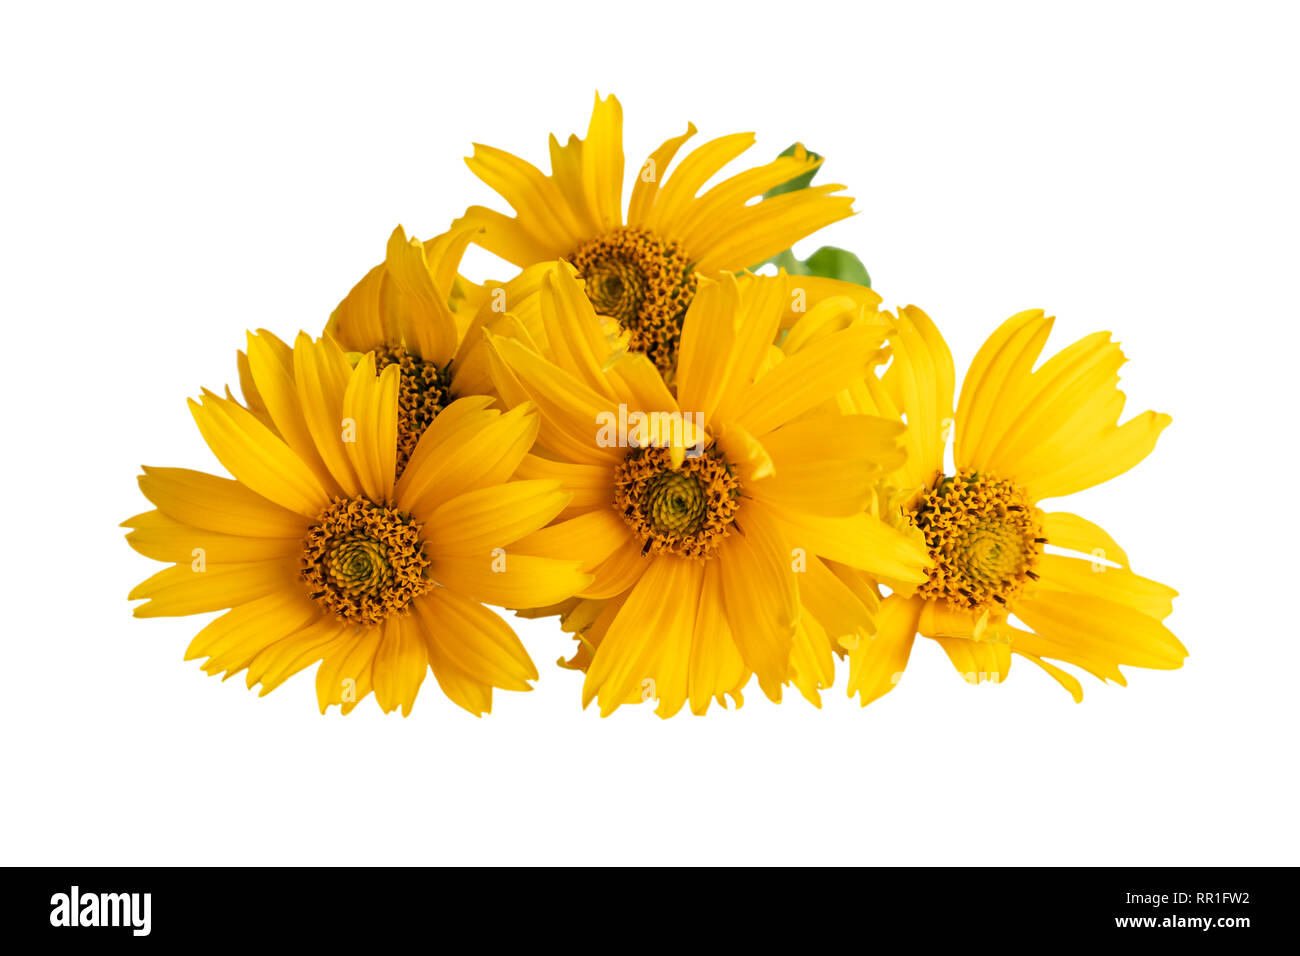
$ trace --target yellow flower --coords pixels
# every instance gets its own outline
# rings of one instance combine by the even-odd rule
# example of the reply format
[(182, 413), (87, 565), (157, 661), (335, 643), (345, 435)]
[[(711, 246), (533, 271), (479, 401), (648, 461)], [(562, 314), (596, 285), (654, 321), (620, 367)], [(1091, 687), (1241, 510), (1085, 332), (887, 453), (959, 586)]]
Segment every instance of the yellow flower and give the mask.
[[(483, 327), (509, 335), (524, 335), (535, 326), (533, 297), (542, 275), (556, 265), (549, 263), (527, 270), (510, 282), (477, 287), (460, 278), (457, 267), (476, 229), (454, 228), (430, 241), (408, 239), (399, 225), (390, 236), (384, 262), (371, 269), (335, 308), (324, 332), (350, 353), (373, 352), (378, 373), (392, 366), (400, 367), (397, 465), (399, 478), (421, 436), (440, 411), (462, 396), (490, 395), (492, 386), (483, 355)], [(241, 387), (246, 406), (269, 428), (276, 430), (253, 378), (246, 353), (237, 353)], [(288, 349), (266, 331), (260, 332), (282, 352)]]
[(574, 497), (555, 523), (518, 542), (529, 553), (562, 555), (581, 548), (594, 581), (560, 609), (583, 643), (574, 664), (585, 668), (584, 706), (596, 698), (603, 716), (625, 703), (656, 698), (658, 715), (668, 718), (688, 702), (696, 714), (731, 695), (736, 701), (752, 673), (774, 701), (788, 681), (815, 703), (833, 678), (833, 641), (869, 631), (875, 594), (847, 576), (851, 567), (916, 585), (926, 580), (920, 534), (896, 530), (865, 513), (878, 479), (901, 462), (899, 422), (818, 409), (879, 362), (886, 327), (850, 298), (821, 304), (790, 330), (784, 350), (770, 346), (784, 313), (787, 288), (783, 277), (704, 280), (685, 318), (675, 393), (643, 352), (617, 353), (578, 282), (566, 269), (545, 277), (539, 305), (555, 359), (549, 360), (520, 341), (489, 335), (495, 382), (508, 404), (532, 400), (540, 408), (539, 454), (525, 457), (520, 475), (558, 480)]
[[(207, 658), (203, 670), (228, 676), (246, 670), (248, 687), (261, 683), (263, 695), (318, 660), (316, 691), (322, 712), (335, 703), (346, 713), (373, 690), (383, 711), (408, 714), (429, 666), (448, 698), (477, 715), (490, 710), (492, 687), (525, 691), (538, 672), (508, 625), (481, 603), (523, 607), (564, 600), (592, 580), (571, 561), (532, 555), (514, 544), (550, 521), (570, 500), (557, 481), (511, 479), (538, 432), (539, 415), (528, 405), (500, 414), (486, 397), (466, 397), (449, 404), (422, 433), (401, 476), (397, 475), (402, 364), (392, 362), (379, 374), (374, 353), (352, 362), (335, 341), (300, 335), (293, 349), (266, 333), (248, 336), (249, 377), (270, 425), (236, 402), (207, 392), (190, 406), (203, 438), (234, 480), (186, 469), (145, 468), (139, 485), (156, 509), (124, 521), (132, 548), (151, 558), (173, 564), (131, 591), (138, 617), (185, 615), (230, 609), (198, 632), (186, 659)], [(452, 344), (442, 342), (436, 357), (445, 359)]]
[[(925, 312), (910, 306), (900, 313), (897, 333), (890, 338), (895, 360), (882, 380), (869, 379), (849, 404), (859, 410), (888, 417), (906, 416), (908, 460), (889, 480), (901, 490), (894, 513), (924, 533), (933, 564), (927, 580), (911, 597), (896, 593), (882, 601), (875, 638), (857, 643), (850, 652), (849, 694), (859, 694), (864, 705), (890, 691), (904, 671), (917, 632), (938, 642), (967, 681), (1003, 680), (1014, 652), (1042, 666), (1080, 701), (1080, 682), (1043, 658), (1071, 663), (1100, 678), (1126, 683), (1118, 665), (1168, 669), (1180, 667), (1187, 650), (1161, 622), (1171, 613), (1175, 590), (1131, 572), (1126, 554), (1102, 528), (1072, 513), (1043, 511), (1040, 501), (1084, 490), (1129, 470), (1151, 451), (1170, 416), (1148, 411), (1118, 425), (1124, 402), (1116, 373), (1126, 359), (1106, 331), (1087, 336), (1034, 368), (1054, 321), (1038, 310), (1021, 313), (1006, 321), (982, 346), (968, 372), (954, 416), (954, 364), (947, 346)], [(955, 474), (944, 474), (948, 433), (955, 432)], [(1048, 544), (1076, 556), (1046, 552)]]
[(550, 137), (551, 176), (506, 151), (476, 144), (468, 167), (515, 208), (514, 218), (480, 206), (471, 207), (457, 224), (483, 228), (473, 241), (519, 267), (561, 258), (571, 263), (585, 280), (586, 293), (599, 313), (617, 320), (630, 335), (629, 348), (646, 353), (670, 382), (676, 365), (682, 319), (702, 278), (717, 278), (722, 271), (738, 272), (775, 255), (818, 229), (852, 214), (852, 197), (834, 194), (845, 187), (826, 185), (795, 190), (753, 203), (755, 198), (820, 166), (801, 146), (793, 154), (728, 177), (698, 196), (703, 185), (754, 143), (753, 133), (738, 133), (715, 139), (690, 152), (668, 176), (667, 169), (679, 149), (696, 131), (693, 125), (655, 150), (638, 169), (625, 214), (622, 203), (624, 175), (621, 106), (615, 97), (597, 97), (586, 140), (571, 137), (565, 146)]

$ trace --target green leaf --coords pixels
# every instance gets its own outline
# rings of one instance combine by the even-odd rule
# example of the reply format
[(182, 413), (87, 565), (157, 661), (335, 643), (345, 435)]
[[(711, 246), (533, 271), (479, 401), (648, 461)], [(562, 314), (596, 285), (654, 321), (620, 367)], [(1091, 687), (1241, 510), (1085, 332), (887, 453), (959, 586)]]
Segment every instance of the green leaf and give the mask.
[(791, 275), (810, 276), (840, 280), (870, 288), (871, 282), (868, 270), (858, 257), (848, 250), (831, 246), (822, 246), (805, 260), (798, 260), (789, 248), (768, 261)]
[[(765, 200), (779, 195), (808, 187), (816, 174), (817, 167), (807, 172), (801, 174), (793, 179), (772, 188), (762, 195)], [(800, 147), (800, 143), (795, 143), (779, 154), (777, 158), (793, 156)], [(821, 159), (820, 155), (808, 150), (806, 155), (813, 161)]]
[(871, 280), (867, 269), (858, 256), (848, 250), (831, 246), (823, 246), (814, 252), (803, 264), (809, 269), (809, 275), (831, 278), (858, 284), (870, 288)]

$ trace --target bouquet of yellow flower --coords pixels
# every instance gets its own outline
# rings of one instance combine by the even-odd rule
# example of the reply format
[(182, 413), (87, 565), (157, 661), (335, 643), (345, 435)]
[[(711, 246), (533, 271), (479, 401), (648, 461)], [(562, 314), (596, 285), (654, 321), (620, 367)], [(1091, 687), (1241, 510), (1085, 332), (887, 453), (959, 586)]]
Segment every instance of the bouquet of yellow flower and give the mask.
[[(990, 334), (957, 390), (953, 356), (931, 318), (912, 305), (889, 312), (854, 254), (828, 245), (800, 261), (793, 244), (854, 211), (841, 185), (812, 185), (823, 158), (797, 144), (769, 163), (722, 175), (755, 141), (750, 133), (721, 136), (678, 155), (697, 130), (667, 140), (635, 169), (626, 206), (621, 104), (598, 95), (586, 139), (550, 140), (550, 175), (512, 154), (479, 144), (466, 162), (515, 212), (472, 206), (431, 241), (392, 232), (382, 262), (364, 274), (321, 327), (287, 341), (266, 330), (250, 332), (237, 358), (238, 395), (204, 392), (189, 405), (201, 434), (230, 478), (179, 468), (145, 467), (138, 482), (153, 508), (124, 522), (133, 549), (168, 565), (131, 591), (137, 617), (223, 612), (192, 638), (186, 657), (267, 693), (314, 664), (319, 708), (349, 712), (372, 691), (382, 711), (409, 714), (429, 669), (448, 698), (476, 715), (491, 711), (493, 689), (528, 691), (539, 672), (511, 626), (489, 605), (555, 621), (577, 643), (561, 666), (585, 672), (582, 701), (607, 715), (622, 705), (649, 702), (661, 717), (740, 703), (750, 679), (774, 702), (789, 684), (816, 706), (840, 669), (847, 692), (867, 705), (898, 684), (917, 634), (937, 641), (967, 682), (1005, 680), (1014, 654), (1034, 662), (1081, 700), (1081, 683), (1052, 660), (1123, 685), (1121, 666), (1179, 668), (1187, 651), (1164, 625), (1175, 591), (1130, 570), (1128, 555), (1097, 523), (1041, 504), (1109, 480), (1141, 462), (1171, 419), (1150, 410), (1122, 422), (1121, 350), (1106, 331), (1093, 333), (1039, 362), (1054, 321), (1039, 310), (1017, 313)], [(477, 285), (459, 273), (470, 244), (517, 266), (517, 274)]]

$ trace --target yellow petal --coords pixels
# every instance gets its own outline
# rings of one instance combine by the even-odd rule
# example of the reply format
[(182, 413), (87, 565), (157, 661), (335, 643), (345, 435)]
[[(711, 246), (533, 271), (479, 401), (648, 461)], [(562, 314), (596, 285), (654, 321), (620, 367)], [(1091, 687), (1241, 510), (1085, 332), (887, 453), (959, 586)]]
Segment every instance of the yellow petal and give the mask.
[(719, 561), (709, 561), (704, 565), (698, 611), (694, 629), (688, 680), (691, 712), (698, 715), (705, 714), (712, 699), (725, 708), (727, 695), (731, 695), (738, 709), (744, 703), (740, 691), (751, 675), (733, 638), (727, 616), (721, 580), (721, 566)]
[(390, 286), (384, 290), (384, 301), (396, 309), (400, 340), (411, 347), (421, 359), (441, 367), (449, 363), (456, 351), (459, 340), (457, 325), (449, 305), (452, 284), (456, 276), (455, 270), (468, 244), (477, 234), (477, 229), (460, 225), (426, 243), (416, 239), (408, 239), (399, 225), (390, 236), (385, 263)]
[(443, 504), (473, 489), (499, 485), (509, 480), (533, 444), (539, 428), (539, 417), (534, 406), (525, 403), (500, 416), (495, 412), (469, 415), (444, 439), (440, 432), (425, 446), (426, 438), (438, 424), (438, 417), (417, 446), (396, 488), (397, 501), (405, 509), (423, 517), (430, 514)]
[(578, 593), (585, 598), (597, 599), (612, 598), (623, 594), (635, 585), (655, 559), (643, 552), (643, 544), (629, 529), (621, 544), (592, 570), (592, 580)]
[(223, 672), (228, 676), (244, 669), (255, 656), (276, 641), (319, 619), (320, 611), (302, 589), (280, 588), (267, 595), (236, 607), (211, 622), (198, 633), (187, 649), (185, 659), (209, 658), (202, 670), (211, 674)]
[(1082, 702), (1083, 692), (1080, 682), (1072, 675), (1032, 654), (1013, 648), (1013, 652), (1022, 656), (1036, 664), (1061, 684), (1071, 695), (1076, 703)]
[[(457, 496), (438, 507), (429, 517), (426, 528), (426, 540), (430, 553), (437, 556), (479, 556), (509, 545), (543, 527), (563, 509), (571, 496), (561, 490), (558, 481), (514, 481), (486, 487)], [(577, 551), (565, 557), (579, 558)]]
[(767, 479), (775, 474), (775, 464), (766, 446), (738, 424), (731, 422), (717, 428), (714, 432), (715, 445), (722, 453), (728, 465), (732, 467), (744, 488), (756, 488), (761, 480)]
[(1124, 605), (1161, 621), (1172, 612), (1172, 599), (1179, 593), (1172, 588), (1136, 574), (1125, 568), (1110, 567), (1098, 561), (1090, 561), (1051, 554), (1041, 556), (1038, 571), (1041, 579), (1038, 583), (1039, 590), (1059, 590)]
[(257, 391), (252, 375), (247, 356), (244, 351), (238, 350), (236, 359), (241, 393), (244, 398), (243, 404), (269, 427), (273, 427), (265, 405)]
[(161, 511), (177, 521), (194, 527), (225, 534), (276, 537), (303, 537), (309, 524), (302, 516), (267, 499), (234, 480), (187, 469), (145, 466), (138, 482), (142, 493)]
[(602, 716), (607, 716), (639, 692), (645, 700), (659, 698), (658, 715), (668, 717), (680, 709), (687, 695), (691, 641), (698, 608), (703, 570), (702, 563), (663, 555), (655, 558), (616, 616), (600, 644), (588, 670), (583, 692), (583, 706), (597, 698)]
[(1129, 560), (1126, 554), (1110, 535), (1097, 525), (1069, 512), (1053, 512), (1045, 515), (1043, 530), (1049, 544), (1091, 555), (1100, 562), (1113, 562), (1127, 568)]
[(618, 100), (612, 96), (603, 99), (597, 94), (586, 140), (572, 136), (563, 148), (553, 135), (550, 139), (552, 178), (580, 226), (590, 235), (599, 235), (622, 225), (622, 184), (624, 159), (622, 145), (622, 111)]
[(805, 614), (801, 618), (797, 628), (791, 656), (791, 681), (806, 699), (816, 707), (821, 707), (820, 691), (832, 686), (834, 675), (834, 661), (831, 642), (825, 631), (813, 616)]
[[(697, 412), (705, 412), (707, 420), (714, 423), (743, 424), (745, 415), (751, 408), (755, 383), (768, 373), (774, 359), (781, 357), (781, 352), (773, 345), (786, 301), (786, 285), (780, 278), (723, 274), (715, 281), (722, 297), (713, 310), (720, 313), (713, 321), (732, 324), (732, 343), (727, 349), (724, 365), (716, 357), (700, 371), (705, 376), (714, 376), (719, 380), (716, 408), (709, 414), (707, 406), (682, 406)], [(689, 310), (685, 321), (688, 328), (694, 320)], [(701, 281), (701, 291), (708, 291), (705, 283)], [(762, 435), (751, 428), (756, 438)], [(698, 293), (695, 302), (701, 301)]]
[[(514, 208), (518, 215), (514, 220), (506, 220), (533, 246), (546, 249), (548, 254), (540, 258), (559, 258), (570, 253), (590, 237), (580, 224), (554, 181), (544, 175), (534, 166), (504, 151), (475, 143), (474, 155), (465, 161), (473, 173), (496, 191)], [(477, 241), (494, 252), (520, 246), (523, 239), (519, 235), (503, 246), (494, 246), (494, 235), (506, 224), (485, 219), (479, 216), (476, 223), (489, 230)], [(527, 265), (531, 262), (517, 261), (516, 265)], [(456, 225), (470, 225), (467, 221)]]
[(630, 200), (627, 220), (630, 225), (642, 225), (645, 221), (656, 203), (661, 182), (665, 177), (668, 167), (679, 149), (697, 130), (693, 124), (688, 124), (687, 131), (680, 136), (668, 139), (650, 155), (642, 165), (637, 175)]
[(1123, 354), (1107, 332), (1098, 332), (1081, 339), (1047, 359), (1039, 368), (1026, 376), (1023, 381), (1009, 383), (1020, 401), (1001, 432), (986, 450), (988, 467), (1004, 474), (1024, 474), (1026, 462), (1038, 456), (1042, 447), (1066, 436), (1061, 432), (1079, 432), (1090, 435), (1106, 424), (1114, 424), (1117, 411), (1106, 422), (1106, 392), (1113, 392), (1118, 381), (1118, 371), (1125, 361)]
[(1137, 609), (1091, 596), (1042, 588), (1036, 595), (1024, 597), (1016, 602), (1013, 612), (1033, 630), (1067, 647), (1074, 647), (1085, 653), (1102, 656), (1117, 663), (1159, 669), (1177, 669), (1188, 653), (1175, 636), (1155, 618)]
[(321, 459), (344, 494), (350, 497), (358, 494), (360, 486), (344, 441), (345, 429), (343, 406), (345, 394), (354, 371), (340, 347), (328, 337), (315, 341), (303, 332), (296, 340), (293, 352), (295, 386), (298, 391), (301, 409)]
[(541, 291), (550, 276), (558, 270), (571, 275), (577, 274), (575, 268), (565, 260), (535, 261), (507, 283), (489, 283), (480, 306), (463, 337), (453, 364), (452, 393), (457, 394), (473, 394), (463, 387), (467, 363), (478, 367), (473, 373), (474, 381), (486, 381), (491, 386), (484, 353), (484, 330), (520, 341), (541, 354), (550, 352), (541, 310)]
[(777, 278), (784, 281), (784, 312), (781, 319), (781, 327), (790, 331), (782, 343), (782, 348), (788, 355), (810, 341), (860, 321), (870, 324), (889, 324), (893, 317), (881, 311), (882, 297), (873, 290), (847, 281), (811, 276), (790, 275), (782, 271)]
[(551, 479), (559, 481), (562, 488), (573, 496), (561, 517), (570, 517), (596, 510), (608, 510), (612, 495), (613, 482), (612, 467), (608, 465), (592, 465), (557, 461), (529, 454), (524, 456), (515, 475), (521, 479)]
[[(702, 282), (689, 307), (683, 323), (678, 362), (677, 387), (681, 407), (701, 414), (706, 421), (712, 419), (726, 388), (732, 367), (743, 361), (735, 354), (736, 336), (736, 319), (739, 308), (739, 289), (734, 279), (724, 276), (720, 282)], [(746, 363), (750, 376), (757, 364), (757, 359)], [(756, 347), (765, 347), (769, 340), (756, 343)], [(752, 378), (743, 383), (746, 387)]]
[(567, 520), (557, 522), (519, 539), (513, 549), (530, 555), (582, 561), (581, 569), (586, 572), (592, 571), (629, 540), (630, 528), (611, 508), (602, 507), (595, 510), (582, 513)]
[(544, 278), (538, 296), (541, 317), (549, 349), (547, 355), (550, 360), (607, 400), (615, 399), (615, 394), (605, 370), (612, 357), (612, 351), (602, 323), (577, 278), (566, 269), (549, 272)]
[(1082, 689), (1071, 675), (1066, 681), (1048, 665), (1041, 658), (1050, 658), (1067, 662), (1084, 670), (1103, 681), (1112, 681), (1124, 687), (1127, 681), (1115, 660), (1104, 649), (1093, 647), (1083, 648), (1051, 639), (1040, 634), (1004, 624), (998, 627), (999, 636), (1010, 642), (1013, 652), (1026, 657), (1045, 669), (1074, 695), (1077, 689), (1076, 701), (1082, 699)]
[[(753, 133), (736, 133), (710, 140), (686, 155), (671, 175), (663, 177), (664, 169), (657, 170), (657, 174), (664, 180), (651, 208), (647, 210), (644, 220), (645, 226), (665, 235), (679, 236), (678, 225), (689, 211), (701, 187), (725, 166), (753, 145), (755, 138)], [(749, 260), (743, 264), (734, 262), (730, 268), (742, 268), (760, 260)], [(691, 254), (698, 257), (700, 251), (690, 250)]]
[(295, 674), (321, 660), (352, 634), (351, 628), (328, 616), (321, 616), (308, 625), (269, 644), (257, 653), (248, 665), (247, 685), (250, 689), (256, 684), (262, 684), (258, 696), (264, 696)]
[(977, 641), (956, 637), (935, 637), (934, 639), (943, 649), (961, 677), (969, 683), (976, 684), (983, 682), (999, 683), (1005, 680), (1009, 673), (1011, 653), (1011, 644), (998, 641)]
[(496, 367), (513, 375), (529, 397), (539, 407), (542, 417), (538, 439), (544, 446), (568, 461), (597, 464), (622, 458), (622, 449), (600, 444), (597, 440), (602, 421), (617, 420), (616, 403), (517, 342), (489, 335), (488, 341), (494, 360), (494, 381), (499, 377)]
[(882, 329), (861, 325), (827, 336), (782, 362), (758, 379), (748, 393), (737, 421), (760, 439), (769, 432), (817, 406), (854, 381), (865, 377), (876, 360), (883, 333)]
[(134, 529), (126, 537), (129, 544), (136, 551), (155, 560), (175, 563), (210, 562), (214, 564), (225, 564), (293, 557), (301, 551), (301, 532), (294, 536), (281, 538), (223, 534), (183, 524), (156, 510), (130, 518), (122, 525)]
[(826, 517), (765, 502), (781, 522), (792, 547), (801, 548), (807, 555), (817, 555), (888, 579), (919, 584), (927, 580), (926, 567), (929, 559), (920, 534), (902, 532), (867, 514), (844, 517)]
[(869, 639), (860, 641), (850, 652), (850, 673), (847, 686), (849, 696), (859, 695), (860, 703), (865, 706), (892, 690), (900, 680), (906, 667), (914, 640), (922, 603), (921, 599), (890, 596), (882, 602), (877, 619), (877, 632)]
[(897, 330), (889, 339), (895, 358), (884, 378), (884, 384), (890, 391), (896, 405), (906, 416), (907, 427), (904, 442), (907, 451), (906, 464), (896, 480), (902, 488), (913, 488), (927, 485), (944, 470), (944, 454), (948, 438), (953, 426), (954, 369), (951, 353), (932, 321), (921, 309), (910, 306), (901, 310)]
[(208, 393), (201, 403), (189, 400), (191, 411), (205, 440), (216, 456), (235, 478), (255, 492), (288, 509), (309, 517), (317, 516), (329, 500), (328, 492), (315, 472), (280, 439), (245, 409), (233, 402)]
[[(292, 350), (270, 332), (261, 331), (256, 334), (250, 332), (247, 337), (247, 361), (258, 393), (277, 431), (291, 449), (319, 476), (327, 478), (329, 473), (319, 455), (304, 416), (294, 378)], [(328, 491), (334, 492), (333, 482), (327, 482)]]
[(448, 698), (473, 715), (480, 716), (491, 711), (493, 691), (492, 685), (471, 676), (456, 665), (447, 654), (444, 645), (434, 639), (427, 626), (423, 630), (429, 662), (437, 682)]
[(791, 650), (799, 614), (798, 598), (790, 545), (786, 540), (781, 525), (766, 506), (754, 501), (742, 503), (732, 534), (723, 541), (713, 560), (720, 564), (721, 582), (731, 631), (746, 665), (756, 675), (765, 694), (778, 702), (781, 697), (781, 686), (789, 679)]
[(398, 614), (385, 619), (382, 628), (382, 637), (375, 651), (372, 669), (372, 678), (376, 700), (385, 714), (400, 708), (403, 716), (408, 716), (428, 670), (428, 656), (420, 622), (414, 615)]
[[(613, 360), (606, 374), (620, 400), (631, 409), (654, 410), (661, 415), (665, 412), (671, 413), (673, 426), (685, 434), (685, 444), (692, 444), (704, 437), (695, 426), (696, 416), (682, 416), (677, 401), (672, 392), (665, 383), (661, 374), (649, 357), (642, 352), (623, 353)], [(676, 444), (676, 432), (673, 432), (672, 444)]]
[(554, 604), (578, 594), (593, 578), (579, 570), (580, 561), (565, 561), (512, 553), (508, 549), (499, 554), (486, 553), (475, 557), (456, 557), (434, 556), (431, 565), (432, 576), (440, 583), (481, 602), (511, 608), (526, 608)]
[[(487, 408), (495, 401), (489, 396), (471, 396), (457, 400), (440, 412), (420, 437), (403, 473), (395, 486), (395, 496), (400, 505), (411, 511), (410, 502), (424, 495), (430, 486), (455, 470), (459, 454), (451, 454), (452, 450), (473, 442), (502, 416), (498, 410)], [(524, 418), (528, 412), (525, 408), (517, 417)], [(461, 490), (469, 490), (471, 482)]]
[(959, 638), (979, 642), (987, 638), (994, 639), (994, 634), (986, 634), (991, 617), (987, 610), (975, 611), (950, 605), (946, 602), (924, 601), (916, 629), (922, 635), (933, 638)]
[(296, 561), (274, 560), (234, 564), (212, 565), (199, 572), (193, 564), (181, 564), (162, 570), (135, 587), (128, 596), (128, 600), (147, 599), (147, 603), (134, 607), (133, 614), (137, 617), (180, 616), (226, 609), (252, 601), (278, 590), (298, 587)]
[(1113, 426), (1103, 430), (1087, 447), (1080, 445), (1074, 449), (1074, 457), (1062, 454), (1055, 468), (1043, 471), (1031, 468), (1025, 479), (1026, 486), (1035, 497), (1047, 498), (1072, 494), (1101, 483), (1127, 471), (1143, 460), (1153, 449), (1160, 434), (1172, 421), (1171, 416), (1146, 410), (1120, 426)]
[(878, 480), (903, 462), (905, 454), (898, 442), (905, 429), (901, 423), (865, 415), (821, 415), (792, 422), (765, 435), (761, 445), (771, 457), (772, 473), (769, 477), (747, 476), (746, 491), (754, 497), (790, 508), (827, 516), (851, 516), (866, 510), (874, 499)]
[(979, 471), (987, 470), (986, 458), (1023, 406), (1018, 401), (1025, 381), (1050, 333), (1053, 321), (1040, 310), (1028, 310), (1011, 317), (992, 334), (977, 353), (965, 377), (956, 414), (956, 459), (958, 466)]
[(879, 601), (865, 602), (837, 576), (816, 556), (807, 559), (804, 571), (798, 577), (800, 599), (807, 614), (811, 614), (831, 640), (849, 639), (843, 646), (851, 646), (853, 640), (869, 636), (875, 629), (874, 617)]
[(371, 269), (353, 288), (335, 309), (326, 325), (326, 334), (350, 351), (364, 352), (382, 348), (388, 343), (397, 341), (399, 332), (396, 323), (396, 316), (381, 308), (384, 287), (387, 283), (387, 267), (383, 263)]
[(521, 268), (565, 254), (561, 249), (560, 243), (566, 240), (536, 235), (517, 219), (485, 207), (476, 205), (468, 207), (464, 214), (453, 222), (453, 228), (467, 228), (475, 231), (475, 243), (488, 251)]
[[(986, 372), (987, 387), (996, 390), (996, 396), (982, 396), (969, 380), (962, 396), (969, 420), (978, 421), (985, 414), (979, 444), (959, 438), (958, 465), (1012, 477), (1039, 499), (1072, 493), (1114, 477), (1136, 464), (1150, 452), (1170, 417), (1147, 411), (1121, 426), (1116, 425), (1124, 407), (1124, 394), (1118, 390), (1118, 370), (1126, 359), (1106, 331), (1079, 340), (1045, 361), (1039, 369), (1031, 371), (1051, 320), (1033, 317), (1008, 337)], [(1004, 330), (1018, 322), (1013, 318), (989, 342), (998, 341)]]
[(323, 715), (331, 705), (340, 705), (342, 713), (349, 714), (373, 689), (373, 659), (382, 638), (382, 628), (370, 627), (359, 631), (332, 648), (322, 661), (316, 675), (316, 689), (320, 711)]
[(381, 375), (376, 376), (374, 355), (368, 352), (353, 371), (343, 398), (343, 419), (346, 428), (344, 447), (364, 494), (376, 503), (392, 502), (396, 476), (399, 367), (395, 365), (388, 366)]
[(438, 588), (416, 602), (430, 642), (436, 643), (449, 660), (468, 676), (482, 683), (514, 691), (527, 691), (531, 689), (529, 682), (538, 678), (538, 673), (527, 652), (509, 625), (498, 615), (468, 598), (446, 588)]
[(752, 200), (756, 199), (769, 190), (802, 176), (814, 173), (822, 164), (823, 158), (813, 158), (800, 144), (793, 155), (779, 157), (764, 165), (749, 169), (724, 179), (696, 199), (676, 227), (676, 231), (682, 236), (691, 236), (704, 246), (720, 232), (727, 232), (718, 225), (743, 217)]
[(695, 230), (682, 236), (686, 249), (701, 249), (696, 268), (706, 275), (724, 269), (737, 270), (765, 260), (792, 246), (801, 239), (830, 224), (853, 215), (853, 197), (835, 194), (846, 188), (839, 184), (828, 184), (797, 190), (757, 202), (708, 224), (708, 230)]

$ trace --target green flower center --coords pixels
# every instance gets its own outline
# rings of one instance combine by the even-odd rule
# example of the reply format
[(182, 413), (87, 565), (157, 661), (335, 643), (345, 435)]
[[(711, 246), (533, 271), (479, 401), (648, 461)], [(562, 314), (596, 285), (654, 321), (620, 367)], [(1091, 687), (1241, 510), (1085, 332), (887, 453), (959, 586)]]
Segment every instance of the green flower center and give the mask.
[(919, 596), (973, 610), (1008, 606), (1030, 580), (1037, 580), (1035, 569), (1043, 552), (1042, 514), (1022, 488), (1004, 479), (962, 470), (955, 476), (941, 478), (923, 496), (908, 518), (923, 532), (933, 564), (928, 580), (918, 591)]
[(427, 572), (429, 561), (424, 555), (421, 528), (406, 515), (362, 498), (337, 498), (324, 510), (304, 539), (300, 573), (311, 597), (328, 613), (345, 622), (372, 625), (407, 607), (413, 599), (434, 586)]
[(694, 534), (702, 525), (708, 513), (708, 502), (705, 488), (698, 477), (678, 472), (662, 472), (648, 482), (643, 499), (651, 526), (659, 534), (678, 537)]
[(673, 469), (667, 448), (632, 449), (616, 468), (614, 506), (643, 541), (643, 554), (668, 552), (686, 557), (709, 558), (730, 531), (739, 509), (740, 483), (720, 456), (710, 453), (684, 460), (679, 469)]

